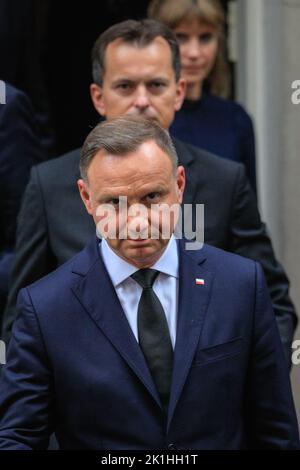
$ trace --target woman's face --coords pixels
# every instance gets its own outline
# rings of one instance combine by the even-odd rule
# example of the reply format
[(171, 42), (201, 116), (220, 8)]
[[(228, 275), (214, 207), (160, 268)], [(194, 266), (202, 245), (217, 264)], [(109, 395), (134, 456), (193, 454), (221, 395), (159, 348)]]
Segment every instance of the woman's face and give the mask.
[(190, 20), (184, 20), (173, 30), (179, 42), (182, 67), (182, 77), (186, 79), (187, 85), (200, 84), (204, 81), (211, 71), (215, 63), (218, 50), (218, 39), (216, 30), (210, 25), (200, 22), (197, 17)]

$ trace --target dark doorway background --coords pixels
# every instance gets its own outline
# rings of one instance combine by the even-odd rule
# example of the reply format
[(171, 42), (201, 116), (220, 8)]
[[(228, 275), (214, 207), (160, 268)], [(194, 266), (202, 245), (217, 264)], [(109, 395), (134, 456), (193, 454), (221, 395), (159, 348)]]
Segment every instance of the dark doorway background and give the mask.
[[(42, 140), (48, 157), (57, 156), (81, 145), (91, 128), (98, 122), (99, 118), (92, 105), (89, 95), (89, 87), (91, 80), (90, 52), (93, 44), (99, 34), (112, 24), (130, 18), (138, 19), (145, 17), (149, 0), (102, 0), (94, 1), (88, 0), (73, 2), (66, 0), (0, 0), (0, 79), (5, 80), (26, 92), (31, 98), (36, 108), (40, 123)], [(222, 0), (223, 5), (227, 9), (228, 0)]]
[(51, 9), (49, 28), (49, 35), (47, 43), (51, 45), (49, 49), (49, 55), (44, 65), (47, 72), (47, 86), (49, 90), (49, 98), (53, 106), (53, 118), (57, 136), (59, 154), (81, 145), (89, 130), (98, 122), (99, 117), (92, 105), (89, 94), (89, 86), (92, 80), (90, 56), (92, 45), (101, 32), (114, 23), (130, 18), (143, 18), (146, 14), (148, 1), (134, 0), (110, 0), (94, 2), (86, 1), (73, 2), (70, 10), (70, 1), (56, 2)]

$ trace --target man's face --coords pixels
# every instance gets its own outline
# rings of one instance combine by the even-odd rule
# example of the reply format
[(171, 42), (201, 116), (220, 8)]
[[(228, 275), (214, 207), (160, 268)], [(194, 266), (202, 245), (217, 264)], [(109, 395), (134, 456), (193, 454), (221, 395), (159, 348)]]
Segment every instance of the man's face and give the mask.
[(141, 115), (157, 120), (167, 130), (173, 120), (175, 111), (179, 110), (183, 102), (185, 90), (185, 82), (182, 78), (176, 83), (172, 61), (171, 50), (166, 40), (161, 37), (157, 37), (147, 46), (141, 48), (127, 43), (120, 39), (116, 39), (108, 45), (105, 55), (105, 69), (102, 88), (92, 83), (91, 89), (92, 100), (97, 111), (108, 120), (127, 114)]
[[(98, 228), (101, 222), (109, 216), (110, 223), (115, 215), (116, 223), (116, 238), (108, 236), (107, 241), (111, 248), (123, 259), (140, 268), (150, 267), (158, 260), (165, 248), (169, 239), (162, 236), (164, 222), (171, 226), (170, 235), (173, 231), (176, 221), (176, 216), (168, 215), (168, 222), (159, 210), (161, 203), (168, 207), (181, 203), (185, 182), (184, 167), (178, 167), (175, 176), (170, 157), (160, 149), (154, 141), (149, 141), (144, 143), (135, 151), (122, 156), (111, 155), (102, 150), (95, 155), (88, 169), (88, 182), (78, 181), (79, 190), (84, 203), (89, 214), (92, 215)], [(127, 227), (127, 238), (119, 239), (120, 230), (124, 228), (124, 221)], [(119, 206), (120, 197), (127, 197), (126, 211)], [(156, 236), (158, 229), (159, 235), (151, 239), (151, 223), (155, 230)], [(143, 213), (136, 209), (138, 205), (142, 205), (144, 209)], [(104, 206), (106, 210), (101, 212)], [(136, 238), (136, 233), (140, 234)]]

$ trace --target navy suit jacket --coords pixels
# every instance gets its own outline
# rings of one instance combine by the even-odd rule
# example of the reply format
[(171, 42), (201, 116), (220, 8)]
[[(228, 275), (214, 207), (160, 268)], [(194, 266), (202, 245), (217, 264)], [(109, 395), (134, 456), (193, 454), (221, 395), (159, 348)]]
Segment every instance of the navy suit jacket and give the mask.
[(38, 130), (33, 107), (29, 99), (22, 91), (18, 90), (6, 83), (6, 104), (0, 104), (0, 179), (1, 183), (0, 190), (0, 223), (2, 229), (0, 235), (0, 251), (13, 249), (15, 240), (16, 222), (22, 195), (28, 182), (31, 166), (42, 161), (42, 152), (38, 138)]
[[(179, 242), (179, 296), (177, 336), (174, 357), (174, 368), (168, 416), (163, 413), (159, 397), (142, 353), (128, 323), (101, 257), (97, 240), (93, 239), (82, 252), (52, 273), (20, 292), (19, 299), (20, 314), (15, 323), (8, 353), (8, 361), (3, 370), (0, 389), (0, 449), (37, 449), (46, 447), (50, 433), (55, 430), (61, 449), (223, 449), (262, 448), (295, 449), (299, 443), (297, 424), (286, 365), (274, 315), (259, 263), (207, 246), (196, 252), (184, 251), (183, 241)], [(195, 278), (204, 279), (205, 285), (196, 285)]]
[(40, 162), (43, 160), (42, 150), (38, 138), (38, 130), (33, 107), (28, 97), (21, 91), (5, 82), (6, 94), (6, 104), (0, 104), (0, 228), (0, 320), (5, 304), (7, 295), (9, 278), (13, 259), (13, 251), (15, 243), (15, 238), (17, 218), (22, 196), (28, 181), (31, 166)]

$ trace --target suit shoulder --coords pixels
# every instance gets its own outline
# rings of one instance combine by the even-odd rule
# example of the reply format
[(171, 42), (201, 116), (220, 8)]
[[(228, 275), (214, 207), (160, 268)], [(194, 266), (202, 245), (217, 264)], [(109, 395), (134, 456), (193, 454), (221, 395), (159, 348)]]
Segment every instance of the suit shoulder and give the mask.
[(66, 172), (71, 172), (71, 174), (78, 174), (79, 170), (80, 148), (78, 148), (69, 152), (58, 157), (39, 164), (34, 167), (37, 172), (38, 172), (40, 177), (50, 177), (54, 174), (56, 178), (62, 178), (66, 177)]
[(55, 192), (59, 188), (63, 189), (69, 186), (76, 188), (76, 181), (80, 176), (79, 169), (80, 149), (77, 149), (54, 159), (52, 159), (36, 165), (32, 167), (30, 180), (37, 183), (43, 188), (43, 192), (48, 195)]
[(184, 165), (190, 162), (198, 166), (202, 167), (205, 172), (209, 177), (215, 175), (215, 177), (223, 176), (223, 178), (235, 178), (238, 173), (243, 169), (243, 164), (226, 159), (220, 157), (205, 150), (190, 144), (185, 143), (177, 139), (173, 139), (180, 163)]
[(20, 90), (15, 88), (7, 83), (5, 83), (5, 96), (6, 104), (0, 104), (0, 111), (1, 119), (3, 119), (3, 123), (0, 124), (6, 127), (13, 126), (17, 129), (20, 122), (25, 122), (29, 115), (32, 120), (34, 116), (34, 111), (31, 102), (29, 98), (24, 92)]
[(40, 301), (41, 306), (49, 302), (55, 304), (60, 298), (64, 298), (76, 279), (85, 275), (99, 260), (99, 252), (98, 248), (99, 240), (93, 237), (87, 245), (79, 252), (70, 259), (49, 274), (41, 278), (28, 286), (27, 288), (32, 298), (36, 301)]
[(222, 295), (234, 298), (238, 296), (242, 297), (245, 299), (254, 299), (254, 294), (257, 288), (258, 275), (258, 271), (261, 271), (258, 263), (255, 261), (227, 251), (211, 246), (205, 245), (206, 260), (203, 266), (206, 271), (214, 274), (214, 280), (215, 292), (222, 292)]
[(27, 97), (27, 96), (23, 91), (16, 88), (12, 85), (6, 82), (5, 82), (6, 102), (7, 105), (15, 99), (21, 99), (19, 98), (26, 99)]
[[(213, 295), (217, 298), (220, 296), (232, 300), (239, 297), (245, 300), (252, 298), (257, 288), (258, 270), (261, 271), (257, 262), (212, 246), (205, 244), (201, 249), (193, 251), (184, 251), (182, 261), (185, 271), (188, 267), (188, 272), (198, 273), (204, 279), (210, 279), (213, 283)], [(180, 240), (180, 246), (184, 246)]]
[(243, 273), (247, 275), (251, 274), (251, 277), (256, 270), (257, 262), (253, 260), (234, 253), (223, 250), (219, 248), (204, 244), (202, 256), (206, 256), (206, 266), (208, 270), (212, 270), (225, 273), (226, 276), (234, 272), (239, 274)]
[(26, 287), (34, 303), (42, 305), (47, 303), (48, 301), (59, 300), (59, 298), (65, 298), (65, 294), (67, 290), (71, 287), (72, 281), (72, 267), (75, 261), (81, 252), (80, 252), (69, 260), (50, 273), (31, 284)]

